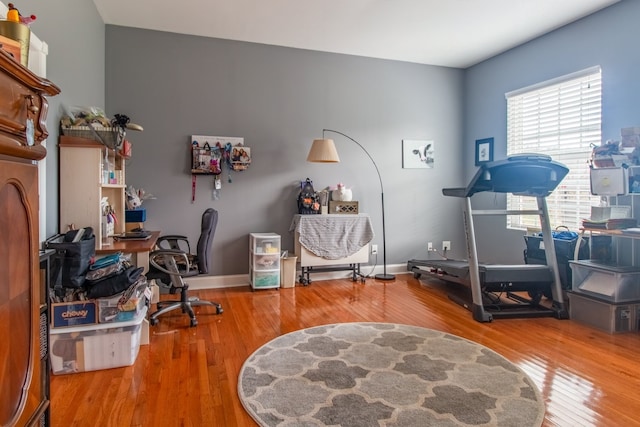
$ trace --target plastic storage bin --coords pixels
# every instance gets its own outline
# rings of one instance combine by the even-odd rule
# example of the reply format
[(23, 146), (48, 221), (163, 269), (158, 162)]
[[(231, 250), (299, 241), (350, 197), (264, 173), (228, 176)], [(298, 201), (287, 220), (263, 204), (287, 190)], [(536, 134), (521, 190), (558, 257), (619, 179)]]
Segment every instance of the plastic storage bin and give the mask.
[(50, 349), (52, 373), (56, 375), (99, 370), (133, 365), (137, 357), (141, 340), (141, 329), (147, 310), (146, 305), (133, 320), (126, 322), (99, 324), (81, 327), (50, 328)]
[(254, 275), (254, 282), (253, 284), (254, 288), (271, 288), (280, 286), (280, 278), (278, 273), (269, 272), (265, 273), (256, 272)]
[(617, 266), (586, 261), (571, 261), (570, 264), (572, 271), (572, 292), (595, 297), (605, 301), (613, 303), (628, 302), (640, 302), (640, 270), (636, 267)]
[(569, 292), (569, 309), (570, 319), (604, 330), (610, 333), (615, 333), (635, 331), (639, 331), (640, 311), (640, 304), (635, 304), (621, 303), (615, 304), (606, 302), (596, 298), (571, 292)]
[[(99, 298), (95, 300), (98, 307), (98, 323), (108, 323), (130, 321), (134, 319), (143, 309), (147, 304), (147, 300), (152, 296), (147, 281), (144, 280), (135, 285), (135, 289), (128, 295), (126, 291), (118, 294), (111, 297)], [(120, 304), (121, 298), (127, 300)]]

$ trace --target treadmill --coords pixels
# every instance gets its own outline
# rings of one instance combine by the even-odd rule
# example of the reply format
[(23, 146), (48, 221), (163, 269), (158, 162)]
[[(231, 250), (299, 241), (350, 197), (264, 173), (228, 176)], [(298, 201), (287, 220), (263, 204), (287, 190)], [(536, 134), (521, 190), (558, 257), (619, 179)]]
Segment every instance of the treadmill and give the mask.
[[(546, 197), (555, 189), (569, 171), (565, 165), (554, 161), (549, 156), (538, 154), (520, 154), (501, 160), (486, 163), (482, 165), (466, 188), (446, 188), (442, 190), (444, 196), (464, 198), (463, 216), (467, 248), (468, 260), (408, 260), (407, 269), (413, 272), (415, 278), (420, 278), (422, 274), (428, 274), (439, 279), (468, 286), (471, 292), (471, 302), (453, 296), (449, 297), (471, 311), (474, 319), (479, 322), (490, 322), (495, 318), (536, 317), (554, 317), (565, 320), (569, 317), (562, 290), (546, 201)], [(485, 215), (539, 215), (547, 265), (536, 265), (532, 264), (512, 265), (483, 264), (478, 261), (473, 217)], [(536, 197), (538, 210), (472, 210), (471, 197), (478, 192), (510, 193), (517, 195)], [(540, 303), (543, 294), (551, 289), (552, 303), (544, 305)]]

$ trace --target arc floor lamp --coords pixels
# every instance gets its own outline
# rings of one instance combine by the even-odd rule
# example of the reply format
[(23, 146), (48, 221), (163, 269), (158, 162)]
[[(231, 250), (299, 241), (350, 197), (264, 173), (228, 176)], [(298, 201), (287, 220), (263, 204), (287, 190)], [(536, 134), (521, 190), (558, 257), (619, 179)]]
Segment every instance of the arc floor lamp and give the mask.
[(321, 163), (336, 163), (340, 161), (333, 139), (328, 139), (324, 137), (327, 132), (336, 133), (350, 140), (360, 147), (372, 162), (378, 176), (381, 192), (382, 216), (383, 262), (383, 273), (374, 275), (375, 279), (382, 280), (395, 280), (395, 275), (391, 274), (387, 274), (386, 252), (385, 218), (384, 195), (383, 184), (377, 164), (367, 150), (353, 138), (339, 131), (328, 129), (323, 129), (323, 135), (322, 139), (315, 139), (312, 144), (311, 148), (307, 157), (307, 161)]

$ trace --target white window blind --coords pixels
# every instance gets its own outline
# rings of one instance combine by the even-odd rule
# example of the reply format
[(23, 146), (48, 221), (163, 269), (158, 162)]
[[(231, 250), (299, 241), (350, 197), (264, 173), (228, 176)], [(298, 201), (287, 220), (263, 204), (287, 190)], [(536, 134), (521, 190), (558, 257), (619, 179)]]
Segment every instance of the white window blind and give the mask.
[[(593, 145), (601, 145), (601, 71), (599, 66), (585, 70), (505, 94), (507, 101), (507, 154), (512, 155), (520, 153), (537, 153), (550, 155), (552, 159), (566, 165), (571, 170), (553, 193), (547, 198), (551, 227), (566, 226), (575, 231), (581, 226), (582, 219), (590, 217), (591, 206), (598, 205), (599, 198), (590, 194), (589, 161)], [(510, 195), (507, 195), (507, 209), (521, 210), (537, 209), (536, 198)], [(539, 228), (539, 218), (531, 216), (507, 216), (507, 228), (524, 229), (528, 227)]]

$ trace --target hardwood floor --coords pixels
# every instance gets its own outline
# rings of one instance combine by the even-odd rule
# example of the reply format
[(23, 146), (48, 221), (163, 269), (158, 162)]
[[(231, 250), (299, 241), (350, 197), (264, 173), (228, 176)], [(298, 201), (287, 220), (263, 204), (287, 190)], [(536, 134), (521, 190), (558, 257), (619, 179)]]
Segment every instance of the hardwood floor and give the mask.
[(254, 422), (245, 412), (237, 396), (237, 377), (244, 360), (260, 346), (279, 335), (299, 329), (323, 324), (362, 321), (403, 323), (444, 331), (481, 343), (514, 362), (530, 376), (541, 392), (547, 407), (544, 426), (640, 426), (637, 415), (640, 405), (640, 333), (609, 334), (572, 321), (549, 318), (527, 319), (501, 319), (482, 324), (472, 320), (470, 312), (446, 298), (452, 285), (415, 279), (411, 274), (402, 274), (394, 282), (382, 282), (370, 279), (364, 284), (347, 280), (315, 281), (310, 286), (252, 292), (249, 287), (203, 290), (192, 294), (222, 303), (225, 313), (218, 315), (209, 307), (198, 309), (198, 326), (190, 329), (188, 316), (176, 311), (161, 318), (160, 323), (150, 328), (150, 345), (141, 346), (136, 363), (130, 367), (66, 375), (53, 376), (51, 384), (52, 404), (51, 417), (53, 426), (256, 426)]

